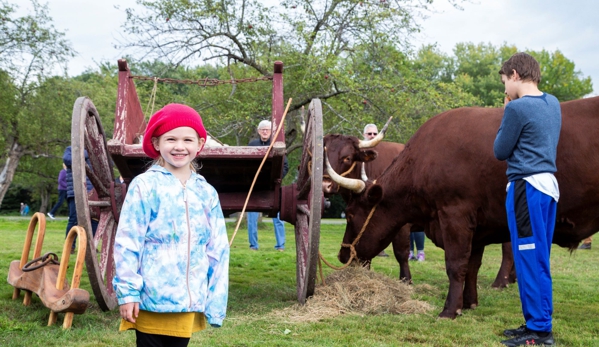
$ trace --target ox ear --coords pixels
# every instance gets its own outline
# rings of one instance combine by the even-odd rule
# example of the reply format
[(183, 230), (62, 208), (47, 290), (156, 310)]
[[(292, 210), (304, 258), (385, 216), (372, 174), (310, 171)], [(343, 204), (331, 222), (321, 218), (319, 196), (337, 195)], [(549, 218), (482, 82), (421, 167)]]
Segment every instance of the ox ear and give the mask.
[(368, 150), (363, 150), (359, 152), (359, 161), (366, 162), (368, 162), (376, 159), (378, 155), (377, 151), (370, 149), (366, 149)]
[(382, 200), (383, 196), (383, 189), (380, 185), (376, 184), (374, 184), (367, 188), (366, 193), (366, 197), (369, 203), (374, 205), (378, 203)]

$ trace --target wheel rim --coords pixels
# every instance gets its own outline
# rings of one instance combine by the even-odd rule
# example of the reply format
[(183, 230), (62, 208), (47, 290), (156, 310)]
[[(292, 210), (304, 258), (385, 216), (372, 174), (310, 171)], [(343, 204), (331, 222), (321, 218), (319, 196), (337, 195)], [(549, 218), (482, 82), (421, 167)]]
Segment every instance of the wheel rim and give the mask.
[[(118, 305), (112, 284), (114, 274), (113, 247), (117, 226), (116, 219), (120, 210), (120, 202), (125, 190), (124, 185), (115, 185), (112, 162), (108, 156), (105, 134), (97, 111), (91, 100), (85, 97), (79, 97), (75, 103), (73, 111), (71, 138), (73, 183), (78, 224), (86, 230), (88, 245), (86, 255), (86, 267), (93, 291), (100, 308), (105, 311), (113, 309)], [(92, 234), (91, 217), (98, 220), (96, 235)], [(88, 152), (89, 160), (93, 171), (86, 169), (84, 151)], [(88, 194), (86, 185), (86, 175), (95, 187)]]
[(303, 145), (304, 153), (301, 161), (297, 184), (298, 195), (297, 200), (297, 221), (295, 227), (297, 264), (296, 269), (298, 301), (303, 304), (307, 298), (313, 295), (316, 281), (322, 202), (323, 151), (322, 110), (320, 100), (314, 99), (309, 106), (308, 117)]

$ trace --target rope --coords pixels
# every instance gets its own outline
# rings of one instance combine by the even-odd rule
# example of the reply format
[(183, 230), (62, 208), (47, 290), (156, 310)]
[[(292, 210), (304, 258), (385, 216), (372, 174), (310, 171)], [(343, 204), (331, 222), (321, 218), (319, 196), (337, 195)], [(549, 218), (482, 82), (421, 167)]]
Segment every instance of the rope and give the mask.
[[(22, 271), (24, 272), (28, 272), (36, 270), (49, 264), (53, 264), (60, 265), (60, 263), (58, 260), (58, 256), (54, 253), (49, 252), (41, 256), (30, 261), (23, 266)], [(33, 264), (40, 261), (41, 261), (41, 263), (34, 265)]]
[[(319, 257), (318, 267), (319, 269), (319, 273), (321, 280), (322, 285), (325, 286), (326, 286), (324, 275), (323, 276), (322, 263), (321, 258)], [(320, 256), (320, 252), (319, 255)]]
[(335, 270), (340, 270), (344, 269), (350, 265), (354, 259), (357, 259), (357, 254), (355, 250), (355, 246), (359, 241), (363, 234), (379, 203), (373, 206), (360, 232), (354, 241), (350, 244), (341, 243), (341, 246), (350, 248), (350, 258), (347, 263), (340, 267), (334, 265), (327, 261), (319, 251), (319, 258), (326, 264), (331, 268)]
[[(243, 207), (237, 223), (236, 227), (229, 243), (229, 246), (231, 246), (237, 233), (251, 195), (254, 186), (258, 176), (275, 142), (271, 140), (271, 143), (266, 152), (252, 182)], [(283, 124), (291, 103), (292, 99), (290, 98), (287, 105), (282, 117), (276, 133), (272, 139), (276, 139), (280, 132), (283, 127), (281, 125)]]
[(146, 117), (148, 117), (152, 115), (153, 113), (155, 102), (156, 93), (157, 89), (157, 79), (158, 78), (154, 77), (154, 83), (153, 88), (151, 92), (150, 98), (148, 102), (148, 105), (146, 109), (146, 113), (150, 107), (150, 103), (151, 105), (151, 110), (149, 114), (146, 114)]
[(164, 83), (179, 84), (195, 84), (202, 87), (212, 86), (216, 86), (224, 84), (235, 84), (251, 82), (264, 81), (269, 81), (274, 80), (272, 76), (255, 77), (242, 79), (222, 80), (211, 78), (207, 78), (199, 80), (184, 79), (164, 78), (151, 77), (145, 76), (132, 75), (128, 78), (134, 79), (150, 81), (156, 81)]

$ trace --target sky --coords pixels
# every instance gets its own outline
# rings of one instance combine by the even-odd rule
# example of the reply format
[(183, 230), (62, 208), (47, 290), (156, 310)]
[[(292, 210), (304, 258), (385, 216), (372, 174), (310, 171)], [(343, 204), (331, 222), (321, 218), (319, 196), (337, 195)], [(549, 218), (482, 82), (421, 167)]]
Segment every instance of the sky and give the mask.
[[(596, 40), (599, 33), (599, 3), (595, 0), (576, 0), (568, 1), (546, 0), (472, 0), (462, 4), (462, 10), (454, 9), (447, 0), (435, 0), (434, 6), (435, 12), (422, 22), (422, 31), (413, 41), (417, 47), (423, 44), (437, 44), (440, 50), (451, 55), (455, 46), (459, 42), (489, 43), (497, 47), (505, 43), (516, 46), (520, 50), (540, 50), (545, 49), (551, 52), (559, 49), (566, 57), (575, 63), (576, 70), (580, 71), (584, 77), (590, 76), (593, 82), (594, 90), (592, 94), (599, 95), (599, 45)], [(107, 60), (114, 63), (126, 53), (114, 47), (122, 32), (121, 26), (126, 20), (124, 9), (136, 6), (135, 0), (46, 0), (49, 6), (49, 13), (56, 28), (64, 32), (78, 54), (69, 64), (69, 75), (74, 76)], [(23, 11), (28, 5), (24, 0), (18, 0)]]

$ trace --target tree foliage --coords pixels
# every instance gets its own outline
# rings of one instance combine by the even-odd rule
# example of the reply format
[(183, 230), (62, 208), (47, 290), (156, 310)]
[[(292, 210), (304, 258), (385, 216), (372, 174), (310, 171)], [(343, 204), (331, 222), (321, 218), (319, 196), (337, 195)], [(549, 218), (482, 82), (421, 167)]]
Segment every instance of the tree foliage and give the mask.
[[(231, 82), (217, 87), (136, 80), (136, 88), (146, 117), (170, 102), (186, 103), (199, 111), (210, 134), (230, 145), (245, 145), (254, 136), (257, 123), (271, 116), (272, 83), (268, 81), (241, 83), (245, 79), (271, 76), (275, 60), (284, 61), (284, 98), (294, 98), (286, 124), (290, 169), (284, 185), (295, 179), (293, 169), (298, 166), (302, 139), (297, 130), (302, 107), (317, 97), (323, 102), (324, 133), (341, 133), (359, 136), (366, 123), (384, 124), (390, 116), (394, 117), (387, 139), (404, 143), (429, 118), (448, 109), (466, 106), (502, 106), (504, 88), (497, 73), (502, 63), (518, 50), (515, 46), (463, 43), (457, 44), (452, 55), (443, 54), (433, 45), (414, 50), (409, 43), (412, 32), (419, 30), (420, 18), (432, 8), (433, 0), (403, 0), (338, 0), (320, 1), (284, 0), (273, 7), (256, 0), (139, 0), (142, 10), (126, 9), (127, 21), (123, 24), (128, 41), (121, 43), (124, 48), (141, 50), (141, 55), (127, 58), (133, 75), (200, 81), (210, 77)], [(2, 190), (12, 181), (11, 170), (18, 185), (32, 188), (35, 198), (54, 191), (63, 149), (69, 144), (72, 106), (78, 96), (89, 96), (99, 111), (105, 131), (110, 139), (113, 131), (118, 77), (116, 62), (106, 62), (75, 77), (51, 76), (48, 71), (53, 65), (65, 63), (74, 53), (61, 33), (54, 29), (46, 7), (33, 0), (34, 14), (18, 18), (14, 16), (15, 6), (0, 0), (0, 80), (0, 143), (4, 147), (0, 167)], [(540, 89), (555, 95), (562, 101), (578, 98), (592, 91), (591, 84), (560, 51), (550, 52), (529, 52), (539, 60), (542, 70)], [(456, 5), (460, 0), (446, 0)]]
[[(454, 82), (463, 89), (479, 99), (476, 105), (498, 107), (503, 105), (503, 94), (504, 88), (498, 73), (503, 63), (519, 50), (515, 46), (504, 44), (498, 47), (488, 44), (458, 43), (454, 50), (454, 57), (445, 60), (446, 69), (443, 73), (446, 79)], [(538, 89), (556, 96), (561, 102), (580, 98), (592, 91), (592, 85), (590, 77), (583, 78), (581, 71), (575, 71), (575, 64), (564, 56), (559, 50), (552, 53), (545, 50), (537, 51), (528, 50), (527, 52), (537, 59), (541, 68), (541, 81)]]

